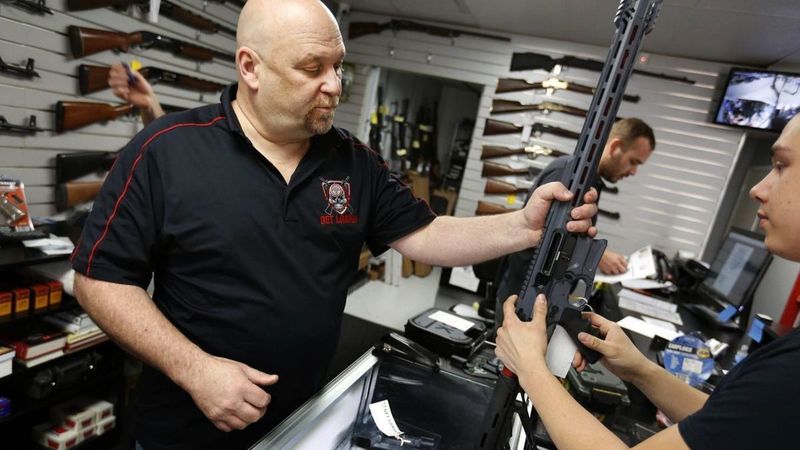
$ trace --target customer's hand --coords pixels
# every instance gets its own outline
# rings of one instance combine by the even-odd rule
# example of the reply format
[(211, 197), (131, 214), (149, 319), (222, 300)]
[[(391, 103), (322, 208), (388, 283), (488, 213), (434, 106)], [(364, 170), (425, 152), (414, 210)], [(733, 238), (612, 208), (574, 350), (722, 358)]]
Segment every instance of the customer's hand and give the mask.
[(628, 262), (625, 256), (609, 250), (606, 250), (602, 256), (598, 266), (601, 272), (608, 275), (615, 275), (625, 273), (628, 267)]
[(579, 333), (578, 338), (586, 346), (603, 354), (601, 361), (607, 368), (624, 381), (634, 381), (641, 376), (650, 362), (635, 346), (617, 323), (610, 321), (595, 313), (590, 313), (589, 316), (593, 327), (599, 328), (602, 339), (583, 332)]
[(545, 356), (547, 345), (547, 327), (546, 322), (547, 306), (544, 294), (540, 294), (537, 298), (534, 307), (533, 319), (528, 322), (524, 322), (519, 319), (515, 311), (515, 306), (519, 296), (514, 295), (508, 298), (503, 305), (504, 319), (502, 325), (497, 331), (495, 353), (502, 360), (503, 364), (516, 374), (520, 375), (543, 369), (547, 371)]
[(240, 430), (257, 421), (264, 415), (271, 400), (271, 396), (261, 388), (278, 382), (278, 376), (264, 373), (239, 362), (219, 357), (210, 357), (200, 365), (201, 371), (192, 378), (192, 384), (186, 388), (196, 404), (208, 419), (218, 428), (223, 431)]

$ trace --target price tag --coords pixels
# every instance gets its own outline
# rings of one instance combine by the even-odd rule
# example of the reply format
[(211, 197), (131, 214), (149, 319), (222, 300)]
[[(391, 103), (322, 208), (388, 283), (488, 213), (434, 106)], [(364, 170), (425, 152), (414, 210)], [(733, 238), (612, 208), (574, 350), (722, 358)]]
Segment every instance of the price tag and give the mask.
[(370, 412), (379, 430), (386, 435), (391, 437), (400, 438), (398, 437), (404, 433), (399, 428), (394, 419), (390, 408), (388, 400), (383, 400), (369, 405)]

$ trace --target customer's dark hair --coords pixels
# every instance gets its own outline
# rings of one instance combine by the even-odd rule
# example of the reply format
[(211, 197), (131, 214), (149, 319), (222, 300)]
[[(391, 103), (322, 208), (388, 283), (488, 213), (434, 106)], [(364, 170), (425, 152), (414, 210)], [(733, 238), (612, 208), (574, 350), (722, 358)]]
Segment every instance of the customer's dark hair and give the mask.
[(635, 140), (641, 137), (647, 138), (650, 144), (652, 149), (655, 149), (656, 143), (654, 133), (650, 126), (640, 119), (636, 118), (625, 118), (617, 121), (613, 126), (608, 139), (619, 138), (623, 141), (623, 148), (627, 149)]

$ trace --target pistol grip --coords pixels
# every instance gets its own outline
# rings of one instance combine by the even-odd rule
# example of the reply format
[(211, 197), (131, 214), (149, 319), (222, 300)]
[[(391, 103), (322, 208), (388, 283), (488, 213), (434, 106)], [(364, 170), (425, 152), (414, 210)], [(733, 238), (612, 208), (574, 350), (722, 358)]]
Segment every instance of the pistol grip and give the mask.
[(583, 318), (581, 312), (575, 309), (565, 309), (559, 322), (564, 328), (577, 346), (584, 359), (589, 363), (596, 363), (602, 356), (602, 354), (586, 346), (577, 339), (580, 332), (586, 332), (599, 338), (599, 330), (592, 327), (590, 322)]

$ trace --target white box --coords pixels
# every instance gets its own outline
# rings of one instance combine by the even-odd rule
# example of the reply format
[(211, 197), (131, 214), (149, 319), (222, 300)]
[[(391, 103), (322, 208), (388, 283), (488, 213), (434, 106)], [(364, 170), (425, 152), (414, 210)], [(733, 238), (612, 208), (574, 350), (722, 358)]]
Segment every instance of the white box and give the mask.
[(55, 425), (51, 423), (44, 423), (33, 427), (33, 436), (35, 441), (45, 447), (54, 450), (66, 450), (71, 448), (78, 444), (78, 434), (75, 430), (66, 428), (60, 425)]
[(78, 432), (78, 444), (97, 435), (97, 425), (92, 425), (85, 428)]
[(113, 416), (113, 411), (114, 405), (108, 401), (100, 400), (96, 400), (86, 408), (94, 412), (96, 416), (96, 423), (98, 423), (102, 420), (108, 417)]
[(79, 433), (85, 429), (96, 425), (96, 412), (86, 408), (86, 401), (76, 400), (63, 404), (57, 405), (51, 408), (51, 418), (55, 423), (62, 424), (67, 428), (74, 429)]
[(99, 436), (104, 434), (108, 432), (114, 428), (115, 424), (115, 416), (112, 415), (104, 418), (97, 423), (97, 435)]

